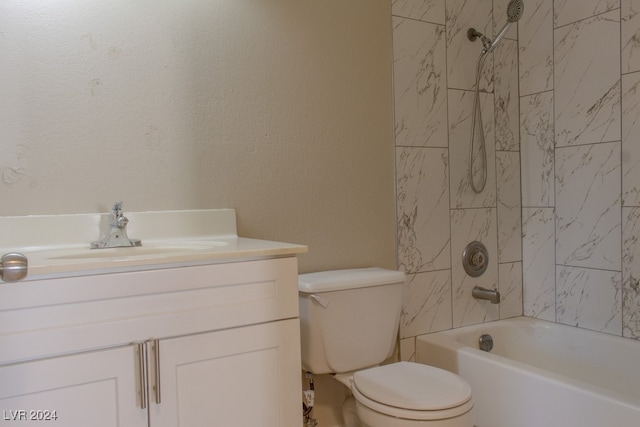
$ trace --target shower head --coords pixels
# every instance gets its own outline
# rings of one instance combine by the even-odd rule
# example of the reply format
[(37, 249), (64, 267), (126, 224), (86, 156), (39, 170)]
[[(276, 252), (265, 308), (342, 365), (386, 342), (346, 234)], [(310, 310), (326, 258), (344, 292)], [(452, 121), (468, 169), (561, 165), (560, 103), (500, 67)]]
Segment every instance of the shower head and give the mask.
[(524, 4), (522, 0), (511, 0), (507, 7), (507, 18), (509, 23), (513, 23), (519, 21), (524, 11)]
[(488, 49), (486, 49), (486, 53), (491, 52), (497, 45), (505, 35), (509, 28), (511, 24), (516, 22), (520, 20), (523, 14), (524, 10), (524, 4), (522, 0), (511, 0), (507, 7), (507, 23), (503, 27), (498, 33)]

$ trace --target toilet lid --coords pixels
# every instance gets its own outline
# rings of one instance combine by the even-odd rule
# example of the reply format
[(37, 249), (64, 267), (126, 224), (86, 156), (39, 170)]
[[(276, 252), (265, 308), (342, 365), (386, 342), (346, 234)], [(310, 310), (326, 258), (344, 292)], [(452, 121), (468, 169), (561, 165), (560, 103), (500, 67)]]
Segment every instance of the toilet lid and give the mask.
[(449, 409), (463, 405), (471, 400), (471, 389), (467, 382), (455, 374), (432, 366), (408, 362), (399, 362), (361, 371), (355, 373), (353, 379), (353, 387), (366, 398), (384, 405), (404, 409), (420, 411), (437, 411)]

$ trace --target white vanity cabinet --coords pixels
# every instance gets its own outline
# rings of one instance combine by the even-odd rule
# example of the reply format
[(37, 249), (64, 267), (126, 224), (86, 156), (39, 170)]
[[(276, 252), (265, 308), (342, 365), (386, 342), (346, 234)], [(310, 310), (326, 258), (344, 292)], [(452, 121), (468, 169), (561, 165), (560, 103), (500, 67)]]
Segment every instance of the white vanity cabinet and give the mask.
[[(297, 426), (301, 425), (300, 376), (293, 372), (294, 367), (299, 367), (299, 348), (294, 338), (299, 332), (298, 322), (294, 319), (222, 331), (176, 338), (160, 341), (160, 370), (161, 383), (160, 404), (156, 403), (156, 392), (150, 392), (150, 425), (164, 427), (187, 426)], [(153, 390), (155, 383), (152, 374), (149, 380)], [(281, 394), (280, 389), (289, 392)]]
[(122, 426), (139, 427), (148, 426), (147, 412), (138, 405), (138, 388), (135, 381), (136, 375), (135, 353), (132, 345), (117, 348), (43, 359), (27, 362), (0, 366), (0, 425), (42, 425), (109, 427)]
[(298, 427), (301, 423), (300, 353), (297, 290), (297, 260), (294, 255), (284, 257), (146, 270), (0, 284), (0, 425), (26, 425), (44, 422), (29, 417), (51, 417), (47, 425), (78, 427), (145, 426)]

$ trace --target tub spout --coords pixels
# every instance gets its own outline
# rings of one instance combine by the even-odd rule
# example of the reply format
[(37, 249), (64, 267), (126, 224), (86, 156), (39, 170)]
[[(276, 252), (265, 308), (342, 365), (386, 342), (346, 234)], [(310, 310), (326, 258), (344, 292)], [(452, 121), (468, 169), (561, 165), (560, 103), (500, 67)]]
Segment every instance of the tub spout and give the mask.
[(475, 286), (472, 291), (473, 298), (481, 300), (487, 300), (494, 304), (500, 304), (500, 294), (498, 290), (488, 289), (479, 286)]

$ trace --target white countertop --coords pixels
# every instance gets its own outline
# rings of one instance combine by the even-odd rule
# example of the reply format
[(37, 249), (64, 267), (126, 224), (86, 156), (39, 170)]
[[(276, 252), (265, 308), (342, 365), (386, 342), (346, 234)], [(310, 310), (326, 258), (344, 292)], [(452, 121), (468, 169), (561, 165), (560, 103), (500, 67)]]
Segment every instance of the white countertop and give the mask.
[(27, 280), (105, 273), (201, 264), (234, 260), (289, 256), (307, 252), (307, 247), (302, 245), (238, 237), (236, 231), (235, 210), (229, 209), (150, 212), (123, 212), (129, 220), (127, 230), (129, 238), (142, 240), (142, 246), (126, 248), (89, 249), (89, 243), (100, 238), (106, 223), (108, 228), (108, 214), (87, 214), (13, 217), (0, 217), (0, 255), (10, 252), (18, 252), (27, 256), (29, 266)]

